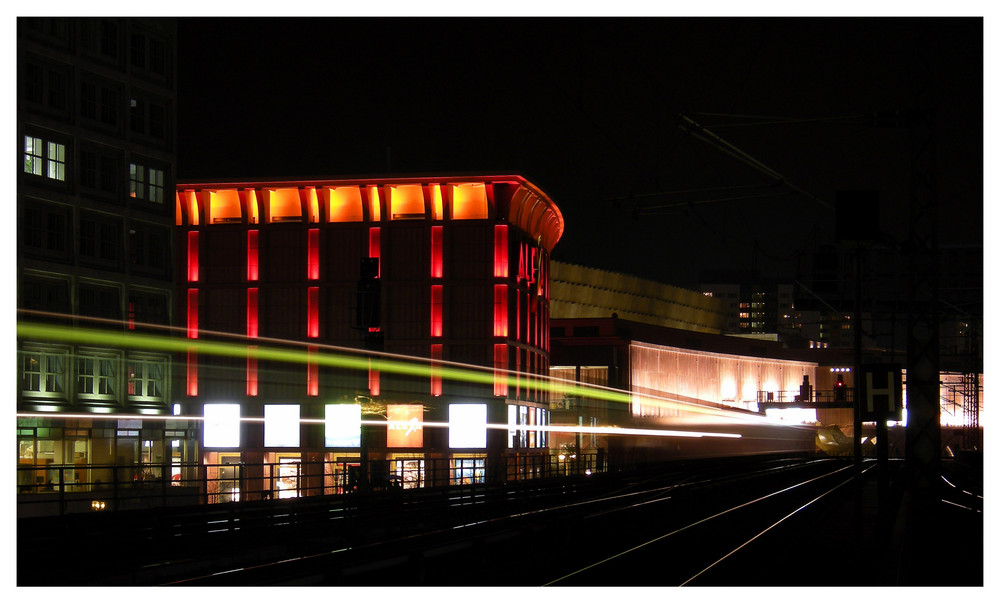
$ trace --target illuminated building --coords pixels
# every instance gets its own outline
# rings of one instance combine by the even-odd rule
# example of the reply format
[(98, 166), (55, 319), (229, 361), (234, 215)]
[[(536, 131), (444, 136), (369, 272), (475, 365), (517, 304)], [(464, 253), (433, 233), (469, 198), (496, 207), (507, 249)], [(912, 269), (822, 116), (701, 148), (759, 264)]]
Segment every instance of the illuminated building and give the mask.
[[(173, 223), (171, 196), (176, 158), (174, 127), (176, 22), (171, 19), (79, 18), (17, 18), (17, 84), (17, 292), (18, 320), (39, 321), (68, 330), (99, 323), (119, 333), (135, 333), (170, 324), (173, 284), (171, 243)], [(170, 355), (155, 351), (98, 344), (66, 344), (19, 336), (17, 341), (18, 491), (113, 479), (112, 470), (90, 471), (92, 465), (164, 464), (180, 456), (190, 434), (163, 421), (101, 419), (108, 414), (165, 415), (170, 414)], [(47, 417), (58, 413), (73, 413), (80, 418)]]
[(705, 295), (699, 292), (614, 272), (559, 262), (552, 262), (551, 313), (553, 318), (598, 318), (616, 315), (622, 319), (699, 332), (722, 333), (726, 326), (727, 307), (724, 300)]
[[(302, 489), (342, 492), (358, 474), (376, 486), (395, 475), (407, 487), (509, 479), (532, 473), (516, 467), (538, 466), (547, 455), (546, 432), (516, 427), (548, 424), (547, 392), (524, 378), (508, 380), (506, 370), (541, 376), (548, 375), (549, 255), (563, 231), (560, 211), (544, 193), (520, 176), (485, 176), (298, 181), (182, 183), (176, 187), (176, 315), (190, 343), (235, 339), (247, 347), (243, 358), (208, 357), (193, 346), (178, 359), (177, 396), (186, 415), (205, 417), (201, 462), (234, 473), (241, 462), (249, 490), (273, 490), (275, 496), (293, 496)], [(330, 367), (324, 360), (336, 352), (329, 345), (427, 359), (423, 371), (408, 375), (379, 369), (379, 354), (364, 357), (365, 369)], [(452, 363), (493, 368), (489, 382), (469, 383), (443, 378)], [(305, 362), (293, 363), (261, 358), (258, 349), (275, 344), (305, 353)], [(487, 429), (485, 424), (514, 424), (515, 430)]]

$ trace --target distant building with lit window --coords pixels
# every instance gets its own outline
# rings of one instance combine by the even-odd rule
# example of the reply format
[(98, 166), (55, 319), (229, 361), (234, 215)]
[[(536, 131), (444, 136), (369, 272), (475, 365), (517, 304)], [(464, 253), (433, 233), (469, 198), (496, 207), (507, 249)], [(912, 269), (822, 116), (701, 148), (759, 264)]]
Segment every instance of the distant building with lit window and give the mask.
[(790, 283), (766, 282), (759, 279), (749, 280), (741, 280), (734, 275), (725, 275), (730, 278), (720, 278), (702, 283), (699, 288), (705, 296), (720, 300), (725, 306), (724, 311), (726, 315), (724, 332), (731, 334), (756, 335), (795, 332), (802, 326), (797, 326), (794, 299), (794, 288)]
[[(68, 330), (98, 325), (120, 334), (170, 326), (172, 297), (173, 172), (176, 161), (175, 110), (177, 98), (175, 68), (176, 20), (155, 18), (37, 18), (17, 19), (17, 302), (19, 323), (35, 322)], [(113, 466), (168, 463), (188, 436), (184, 428), (168, 433), (164, 421), (118, 420), (101, 416), (120, 414), (169, 415), (171, 357), (162, 351), (124, 348), (95, 341), (80, 343), (57, 342), (20, 333), (17, 340), (18, 492), (97, 480), (111, 482)], [(54, 416), (59, 412), (75, 415), (70, 421)]]
[[(232, 484), (286, 498), (302, 491), (335, 493), (368, 482), (374, 487), (398, 478), (407, 487), (514, 479), (541, 471), (548, 457), (546, 432), (529, 428), (549, 423), (546, 389), (526, 379), (509, 379), (506, 370), (541, 376), (548, 375), (549, 255), (564, 230), (560, 210), (540, 189), (518, 175), (299, 181), (182, 183), (177, 185), (175, 230), (178, 322), (186, 326), (190, 350), (179, 357), (176, 390), (185, 415), (204, 417), (201, 462), (235, 474)], [(196, 346), (210, 342), (228, 342), (239, 352), (231, 355), (209, 355)], [(456, 379), (454, 370), (470, 370), (477, 366), (479, 378)], [(510, 429), (488, 429), (486, 425), (509, 425)], [(274, 357), (275, 347), (289, 355)]]

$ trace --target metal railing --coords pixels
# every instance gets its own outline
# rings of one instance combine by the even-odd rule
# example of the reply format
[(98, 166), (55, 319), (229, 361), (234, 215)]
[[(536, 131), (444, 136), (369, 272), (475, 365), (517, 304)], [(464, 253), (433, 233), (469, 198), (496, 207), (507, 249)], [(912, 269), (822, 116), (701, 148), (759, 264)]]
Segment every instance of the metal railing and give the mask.
[[(424, 459), (420, 471), (393, 472), (389, 461), (373, 462), (369, 469), (370, 480), (363, 480), (359, 461), (309, 461), (275, 463), (124, 465), (82, 464), (68, 465), (20, 465), (17, 469), (18, 516), (34, 516), (175, 506), (247, 502), (316, 496), (400, 491), (405, 489), (477, 487), (488, 482), (485, 463), (454, 466), (451, 459)], [(584, 475), (607, 470), (605, 455), (600, 452), (567, 455), (506, 455), (499, 482), (505, 482)]]

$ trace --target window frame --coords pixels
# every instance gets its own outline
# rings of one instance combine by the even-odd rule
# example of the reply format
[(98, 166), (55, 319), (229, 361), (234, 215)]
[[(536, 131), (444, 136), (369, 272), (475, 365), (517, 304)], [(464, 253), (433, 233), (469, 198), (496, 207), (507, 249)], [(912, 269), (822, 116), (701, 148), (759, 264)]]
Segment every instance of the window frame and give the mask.
[[(67, 399), (70, 373), (68, 360), (69, 356), (69, 348), (56, 346), (25, 345), (19, 352), (21, 359), (19, 372), (20, 376), (20, 387), (21, 395), (26, 398)], [(26, 364), (31, 356), (37, 356), (38, 369), (29, 371)], [(54, 362), (61, 366), (55, 367), (51, 366), (49, 362)], [(37, 387), (32, 386), (37, 382)]]

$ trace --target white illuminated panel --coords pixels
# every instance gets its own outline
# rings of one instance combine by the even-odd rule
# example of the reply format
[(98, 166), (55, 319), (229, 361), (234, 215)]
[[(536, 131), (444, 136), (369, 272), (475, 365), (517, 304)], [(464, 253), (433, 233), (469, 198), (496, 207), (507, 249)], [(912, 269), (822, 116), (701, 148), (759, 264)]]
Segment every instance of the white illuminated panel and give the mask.
[(240, 446), (240, 404), (204, 404), (204, 425), (203, 430), (204, 446), (210, 448), (235, 448)]
[(356, 404), (328, 404), (325, 408), (325, 447), (360, 447), (361, 431), (361, 406)]
[(516, 426), (517, 426), (517, 405), (508, 405), (508, 448), (515, 448), (515, 438), (517, 434)]
[(487, 404), (449, 404), (449, 447), (454, 448), (486, 448), (487, 421)]
[(300, 410), (299, 405), (287, 404), (276, 405), (264, 404), (264, 447), (298, 447), (300, 442)]

